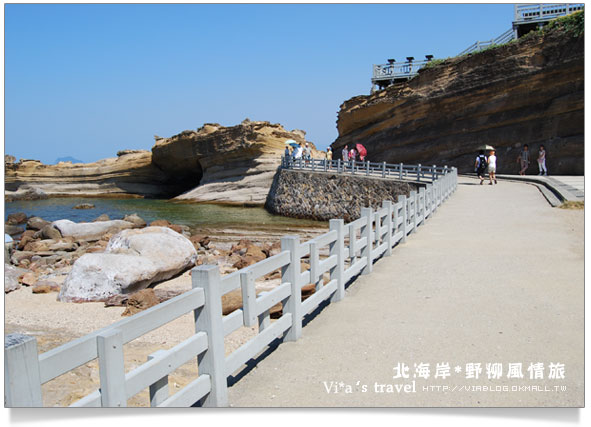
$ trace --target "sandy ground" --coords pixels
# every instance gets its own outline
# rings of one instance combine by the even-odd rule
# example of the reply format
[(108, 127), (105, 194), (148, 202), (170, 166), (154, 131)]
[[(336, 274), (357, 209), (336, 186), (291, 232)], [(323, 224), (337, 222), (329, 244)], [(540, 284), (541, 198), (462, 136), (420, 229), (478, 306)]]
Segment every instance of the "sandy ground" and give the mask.
[[(551, 208), (535, 187), (526, 184), (502, 182), (495, 186), (478, 186), (474, 180), (461, 178), (458, 191), (409, 239), (394, 250), (392, 256), (377, 261), (371, 275), (359, 277), (348, 289), (344, 300), (328, 306), (305, 326), (300, 340), (282, 344), (228, 391), (230, 406), (241, 407), (579, 407), (584, 406), (584, 211)], [(548, 379), (550, 363), (565, 365), (564, 379)], [(501, 363), (502, 371), (500, 378), (487, 378), (486, 363)], [(530, 363), (543, 363), (543, 379), (530, 379)], [(521, 363), (523, 378), (508, 378), (509, 363)], [(467, 364), (480, 363), (481, 372), (478, 378), (467, 378)], [(449, 365), (452, 376), (435, 378), (437, 364)], [(422, 378), (415, 369), (422, 363), (429, 363), (430, 377)], [(396, 370), (402, 364), (408, 366), (407, 378), (399, 377)]]
[[(31, 288), (22, 286), (19, 290), (5, 294), (4, 312), (5, 324), (5, 334), (14, 333), (23, 333), (36, 337), (39, 354), (123, 319), (124, 307), (106, 307), (102, 302), (77, 304), (56, 301), (57, 293), (41, 294), (33, 294)], [(194, 332), (193, 314), (187, 314), (166, 325), (151, 332), (125, 345), (124, 350), (126, 373), (145, 362), (148, 356), (159, 349), (167, 349), (190, 337)], [(98, 363), (94, 361), (61, 376), (43, 385), (44, 406), (67, 406), (98, 388), (100, 383), (99, 378)], [(210, 236), (215, 247), (229, 249), (232, 244), (243, 238), (247, 238), (257, 243), (278, 241), (280, 237), (279, 230), (273, 230), (268, 233), (258, 230), (242, 230), (236, 229), (214, 230), (201, 230)], [(197, 364), (195, 358), (169, 375), (170, 395), (197, 377)], [(230, 353), (258, 333), (258, 327), (249, 328), (243, 327), (226, 337), (226, 353)], [(191, 290), (191, 278), (188, 270), (183, 275), (157, 285), (157, 289), (179, 292)], [(315, 228), (304, 228), (300, 229), (293, 227), (283, 233), (301, 234), (303, 240), (322, 233), (325, 229)], [(149, 396), (147, 390), (128, 400), (128, 406), (149, 406)], [(66, 276), (51, 279), (61, 284)]]

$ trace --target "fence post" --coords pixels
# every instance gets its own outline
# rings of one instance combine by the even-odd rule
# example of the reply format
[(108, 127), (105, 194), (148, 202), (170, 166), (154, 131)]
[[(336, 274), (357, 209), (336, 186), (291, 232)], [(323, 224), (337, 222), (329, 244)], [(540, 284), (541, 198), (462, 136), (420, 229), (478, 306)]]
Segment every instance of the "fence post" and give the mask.
[(370, 174), (370, 163), (368, 159), (366, 162), (366, 176), (369, 176)]
[(400, 163), (399, 166), (400, 170), (399, 168), (399, 179), (402, 179), (403, 177), (403, 163)]
[(256, 296), (255, 279), (251, 270), (246, 270), (248, 271), (240, 273), (240, 277), (242, 298), (243, 317), (244, 325), (248, 327), (252, 327), (257, 323), (258, 317), (256, 310)]
[(285, 313), (290, 313), (292, 317), (292, 326), (285, 334), (284, 341), (295, 341), (301, 336), (302, 330), (301, 286), (300, 285), (301, 268), (300, 259), (300, 249), (299, 236), (283, 236), (281, 239), (281, 251), (289, 251), (290, 255), (290, 263), (286, 266), (282, 267), (282, 283), (289, 282), (291, 287), (291, 293), (284, 303), (283, 309)]
[(354, 158), (350, 163), (351, 163), (351, 173), (354, 174), (355, 174), (355, 168), (356, 168), (355, 164), (356, 162)]
[(437, 178), (436, 165), (433, 165), (432, 168), (432, 183)]
[(401, 244), (402, 243), (406, 242), (406, 238), (408, 230), (407, 227), (408, 219), (407, 204), (407, 200), (406, 195), (399, 195), (398, 198), (398, 202), (403, 204), (402, 212), (402, 216), (403, 220), (401, 226), (402, 224), (402, 229), (403, 235), (401, 240)]
[(341, 158), (337, 159), (337, 173), (339, 173), (341, 169), (341, 159), (339, 159)]
[[(413, 226), (411, 233), (415, 233), (416, 232), (417, 224), (417, 199), (418, 195), (416, 191), (412, 190), (410, 194), (409, 205), (409, 216), (412, 216)], [(410, 206), (412, 206), (412, 210), (411, 211)]]
[(127, 399), (125, 387), (125, 374), (123, 352), (123, 342), (121, 330), (115, 329), (109, 330), (97, 336), (97, 350), (99, 361), (99, 373), (100, 379), (101, 401), (102, 407), (127, 407)]
[(386, 240), (387, 244), (386, 256), (390, 256), (392, 253), (392, 246), (393, 224), (392, 216), (393, 212), (393, 205), (392, 201), (388, 200), (383, 200), (382, 206), (387, 209), (387, 214), (385, 224), (387, 228)]
[(386, 164), (385, 160), (382, 164), (382, 178), (385, 178), (386, 174)]
[(417, 181), (420, 181), (421, 168), (421, 164), (419, 163), (417, 166)]
[(425, 197), (425, 188), (421, 187), (419, 191), (419, 203), (420, 217), (420, 221), (424, 226), (425, 216), (425, 210), (426, 212), (425, 206), (426, 202)]
[[(165, 375), (153, 384), (149, 386), (150, 406), (152, 407), (156, 407), (168, 398), (169, 394), (168, 379), (168, 375)], [(148, 356), (148, 361), (163, 355), (167, 352), (161, 349)]]
[(18, 407), (43, 407), (38, 355), (36, 339), (33, 337), (16, 333), (5, 335), (5, 353), (4, 360), (5, 370), (4, 377), (5, 399), (5, 407), (13, 408)]
[(191, 269), (192, 288), (202, 288), (204, 292), (205, 302), (203, 306), (194, 310), (195, 326), (195, 332), (203, 331), (207, 333), (208, 349), (198, 357), (198, 365), (199, 373), (209, 375), (211, 382), (211, 391), (201, 400), (202, 406), (215, 407), (228, 407), (227, 380), (225, 362), (224, 334), (222, 310), (221, 277), (217, 265), (204, 265)]
[(429, 200), (426, 204), (426, 209), (430, 218), (432, 213), (432, 209), (433, 189), (433, 185), (431, 184), (427, 184), (426, 196), (426, 200)]
[(334, 277), (337, 281), (337, 288), (336, 292), (332, 296), (330, 301), (335, 302), (342, 300), (345, 294), (344, 271), (344, 219), (331, 219), (329, 222), (329, 229), (337, 231), (337, 240), (329, 245), (329, 256), (336, 255), (337, 257), (337, 263), (330, 271), (330, 275), (331, 281)]
[(361, 274), (366, 275), (371, 273), (373, 265), (372, 258), (372, 234), (373, 210), (370, 206), (366, 208), (361, 208), (361, 216), (367, 218), (367, 224), (361, 228), (361, 235), (366, 238), (366, 246), (362, 249), (361, 253), (361, 257), (366, 257), (367, 263), (361, 272)]

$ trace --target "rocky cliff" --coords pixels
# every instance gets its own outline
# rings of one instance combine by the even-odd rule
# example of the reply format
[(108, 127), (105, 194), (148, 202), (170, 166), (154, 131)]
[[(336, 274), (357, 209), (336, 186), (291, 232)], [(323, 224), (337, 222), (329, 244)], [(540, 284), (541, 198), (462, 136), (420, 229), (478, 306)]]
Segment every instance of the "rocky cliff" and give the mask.
[[(549, 173), (554, 174), (584, 174), (584, 36), (570, 32), (557, 25), (551, 31), (533, 33), (517, 41), (475, 54), (448, 59), (437, 65), (421, 70), (418, 76), (408, 82), (391, 86), (369, 96), (358, 96), (348, 100), (341, 105), (337, 123), (339, 136), (332, 146), (338, 155), (345, 144), (361, 143), (367, 147), (369, 160), (378, 161), (447, 165), (456, 166), (460, 172), (472, 172), (478, 148), (486, 143), (497, 148), (498, 173), (517, 173), (517, 157), (522, 145), (527, 143), (536, 156), (540, 144), (545, 144)], [(534, 159), (528, 173), (538, 173)]]
[[(206, 124), (196, 131), (186, 131), (170, 138), (158, 140), (152, 150), (154, 164), (170, 173), (192, 182), (188, 190), (174, 199), (176, 200), (260, 205), (264, 203), (285, 148), (285, 140), (292, 139), (300, 143), (305, 143), (305, 132), (299, 130), (287, 131), (280, 125), (267, 122), (253, 122), (246, 120), (239, 125), (232, 127), (225, 127), (215, 124)], [(311, 142), (313, 154), (318, 155), (314, 146)]]
[(177, 182), (163, 171), (152, 164), (152, 152), (146, 151), (126, 151), (120, 152), (118, 157), (105, 159), (92, 163), (85, 164), (81, 163), (61, 162), (56, 165), (46, 165), (36, 160), (27, 160), (23, 159), (15, 163), (5, 164), (5, 199), (9, 201), (15, 199), (59, 196), (120, 197), (134, 196), (143, 197), (164, 197), (168, 194), (182, 191)]
[(117, 158), (111, 158), (88, 164), (64, 162), (53, 165), (45, 165), (35, 160), (22, 160), (15, 162), (13, 158), (5, 158), (5, 200), (59, 196), (174, 198), (178, 200), (263, 205), (288, 138), (305, 143), (305, 132), (297, 130), (287, 131), (280, 125), (267, 122), (253, 122), (246, 120), (237, 126), (225, 127), (215, 124), (207, 124), (196, 131), (189, 130), (168, 138), (158, 138), (152, 150), (132, 150), (120, 151)]

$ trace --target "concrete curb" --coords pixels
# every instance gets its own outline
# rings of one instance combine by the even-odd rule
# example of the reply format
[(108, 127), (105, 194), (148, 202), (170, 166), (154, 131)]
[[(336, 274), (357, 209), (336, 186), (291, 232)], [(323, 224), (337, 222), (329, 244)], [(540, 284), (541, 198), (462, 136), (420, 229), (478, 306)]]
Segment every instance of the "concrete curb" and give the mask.
[[(571, 191), (571, 187), (551, 177), (543, 176), (530, 176), (508, 175), (497, 175), (497, 178), (502, 180), (514, 182), (531, 183), (537, 186), (551, 205), (555, 207), (567, 201), (582, 201)], [(476, 178), (476, 174), (460, 174), (460, 176), (472, 177)]]

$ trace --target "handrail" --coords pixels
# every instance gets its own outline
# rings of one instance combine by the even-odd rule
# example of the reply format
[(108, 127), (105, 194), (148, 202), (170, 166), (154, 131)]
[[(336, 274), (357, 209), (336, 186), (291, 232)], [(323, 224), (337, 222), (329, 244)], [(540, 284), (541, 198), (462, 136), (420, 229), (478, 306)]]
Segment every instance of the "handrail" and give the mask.
[(418, 70), (424, 67), (429, 61), (427, 60), (418, 60), (420, 61), (404, 62), (395, 62), (384, 64), (374, 64), (373, 67), (372, 82), (402, 78), (410, 78), (418, 74)]
[(477, 51), (479, 51), (491, 46), (503, 44), (507, 43), (515, 38), (515, 31), (511, 28), (506, 31), (497, 37), (490, 40), (484, 41), (478, 41), (473, 44), (457, 55), (460, 56)]
[(564, 4), (566, 3), (550, 4), (516, 4), (514, 8), (514, 22), (519, 23), (544, 19), (544, 20), (553, 19), (560, 16), (564, 16), (584, 9), (584, 3)]
[[(151, 406), (224, 406), (228, 406), (227, 379), (273, 341), (282, 337), (283, 341), (294, 341), (301, 337), (303, 318), (325, 301), (337, 302), (345, 298), (345, 285), (359, 274), (371, 274), (375, 261), (384, 256), (389, 256), (397, 245), (405, 242), (408, 236), (415, 232), (457, 188), (457, 168), (364, 162), (360, 164), (310, 159), (301, 169), (342, 167), (341, 174), (364, 171), (368, 175), (394, 178), (402, 176), (427, 183), (420, 190), (399, 196), (397, 202), (384, 200), (380, 209), (363, 208), (359, 219), (347, 224), (341, 219), (330, 220), (329, 232), (301, 244), (298, 236), (282, 236), (280, 253), (222, 278), (217, 265), (203, 265), (192, 269), (193, 290), (86, 336), (39, 355), (35, 338), (19, 334), (9, 334), (5, 340), (5, 407), (42, 406), (42, 384), (93, 359), (99, 362), (100, 387), (70, 406), (126, 407), (127, 399), (149, 387)], [(129, 372), (125, 373), (123, 344), (190, 311), (195, 315), (195, 334), (169, 350), (159, 350), (148, 357), (148, 361)], [(173, 395), (169, 396), (168, 375), (185, 362), (198, 357), (198, 377)], [(224, 339), (228, 332), (240, 327), (258, 325), (258, 334), (229, 355), (225, 356)], [(222, 295), (236, 287), (241, 290), (243, 306), (228, 315), (222, 316)], [(256, 293), (255, 280), (277, 269), (281, 269), (281, 285), (268, 292)], [(312, 283), (317, 291), (309, 298), (302, 301), (301, 288)], [(271, 323), (270, 308), (282, 302), (282, 316)], [(297, 163), (284, 158), (283, 167), (295, 169)], [(302, 272), (302, 261), (306, 257), (310, 268)], [(320, 249), (328, 247), (328, 256)]]
[(328, 172), (340, 174), (376, 177), (407, 180), (411, 180), (417, 182), (433, 182), (441, 176), (452, 171), (447, 165), (442, 167), (434, 165), (430, 166), (420, 165), (409, 165), (401, 163), (397, 164), (392, 164), (384, 162), (380, 163), (367, 161), (360, 162), (354, 161), (350, 161), (319, 159), (309, 159), (301, 158), (295, 159), (288, 157), (282, 156), (281, 163), (281, 168), (285, 169), (306, 170), (321, 172)]

